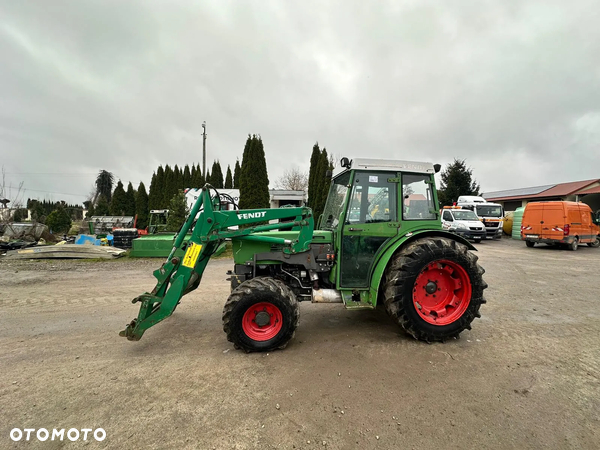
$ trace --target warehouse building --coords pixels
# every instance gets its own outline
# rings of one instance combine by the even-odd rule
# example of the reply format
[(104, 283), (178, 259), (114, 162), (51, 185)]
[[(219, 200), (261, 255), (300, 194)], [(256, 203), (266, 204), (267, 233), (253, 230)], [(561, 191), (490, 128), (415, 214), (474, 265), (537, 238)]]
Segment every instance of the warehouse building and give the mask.
[(539, 201), (573, 201), (586, 203), (591, 207), (592, 211), (596, 211), (600, 210), (600, 179), (587, 180), (556, 184), (500, 191), (488, 192), (481, 195), (488, 201), (501, 204), (505, 211), (513, 211), (517, 208), (525, 205), (530, 202)]

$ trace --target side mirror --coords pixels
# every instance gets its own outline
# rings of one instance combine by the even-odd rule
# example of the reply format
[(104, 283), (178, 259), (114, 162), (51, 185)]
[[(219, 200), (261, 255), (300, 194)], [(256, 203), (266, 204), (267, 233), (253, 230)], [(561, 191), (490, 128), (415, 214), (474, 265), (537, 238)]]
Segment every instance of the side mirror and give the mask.
[(351, 164), (351, 162), (347, 157), (343, 157), (342, 159), (341, 157), (340, 165), (345, 168), (350, 168)]
[(441, 165), (439, 164), (434, 164), (434, 169), (435, 173), (441, 172), (440, 171), (441, 169)]
[(333, 173), (332, 170), (327, 170), (326, 173), (326, 178), (331, 178)]

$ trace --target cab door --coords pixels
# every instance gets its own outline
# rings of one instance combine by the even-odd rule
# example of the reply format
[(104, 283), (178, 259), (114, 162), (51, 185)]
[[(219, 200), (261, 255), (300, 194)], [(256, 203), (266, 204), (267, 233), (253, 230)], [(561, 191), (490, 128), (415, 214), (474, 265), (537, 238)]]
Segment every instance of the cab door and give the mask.
[(452, 223), (454, 220), (452, 214), (449, 210), (443, 210), (442, 219), (442, 225), (443, 229), (447, 230), (451, 227)]
[(348, 208), (342, 230), (340, 257), (340, 288), (365, 288), (369, 286), (370, 274), (375, 256), (380, 248), (391, 238), (397, 235), (399, 226), (398, 215), (397, 183), (388, 181), (394, 174), (383, 172), (357, 171), (354, 175)]
[(596, 239), (596, 233), (592, 232), (594, 231), (593, 224), (591, 218), (591, 211), (587, 205), (578, 205), (580, 213), (581, 218), (582, 228), (580, 236), (580, 242), (585, 243), (591, 242)]
[(565, 213), (564, 205), (560, 202), (549, 202), (547, 203), (543, 203), (543, 219), (541, 223), (542, 227), (541, 237), (545, 239), (562, 240), (564, 236), (564, 227), (568, 222)]

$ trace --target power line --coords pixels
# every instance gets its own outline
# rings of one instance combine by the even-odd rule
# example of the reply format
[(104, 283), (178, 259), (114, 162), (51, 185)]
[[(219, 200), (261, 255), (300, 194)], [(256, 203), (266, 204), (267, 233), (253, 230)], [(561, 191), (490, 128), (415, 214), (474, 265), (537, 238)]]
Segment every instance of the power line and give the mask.
[(16, 172), (5, 172), (6, 175), (45, 175), (66, 176), (74, 176), (87, 177), (91, 175), (97, 175), (94, 173), (56, 173), (44, 172), (36, 173)]
[(78, 194), (66, 193), (62, 193), (47, 191), (33, 189), (27, 188), (22, 188), (23, 193), (24, 193), (28, 191), (38, 192), (45, 193), (60, 195), (66, 195), (82, 197), (86, 197), (86, 195)]

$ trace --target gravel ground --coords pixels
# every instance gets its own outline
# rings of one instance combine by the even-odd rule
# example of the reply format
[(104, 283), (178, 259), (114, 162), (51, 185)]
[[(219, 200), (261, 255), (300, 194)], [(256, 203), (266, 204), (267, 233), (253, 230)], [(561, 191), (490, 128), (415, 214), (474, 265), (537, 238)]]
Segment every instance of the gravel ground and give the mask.
[[(598, 279), (600, 250), (584, 247), (574, 252), (542, 246), (530, 250), (521, 242), (505, 239), (477, 244), (488, 287), (481, 317), (459, 340), (429, 345), (407, 338), (382, 310), (346, 312), (341, 305), (301, 304), (301, 321), (295, 338), (285, 350), (264, 354), (248, 354), (234, 350), (221, 329), (221, 311), (229, 292), (225, 273), (233, 264), (228, 258), (211, 261), (199, 288), (184, 298), (175, 315), (148, 331), (140, 342), (128, 342), (117, 334), (138, 312), (129, 300), (154, 286), (153, 272), (160, 260), (69, 261), (0, 261), (0, 448), (55, 448), (68, 447), (241, 449), (264, 448), (396, 449), (405, 448), (481, 449), (598, 448), (600, 437), (600, 317)], [(106, 438), (100, 443), (90, 437), (85, 441), (12, 441), (9, 436), (12, 428), (106, 429)]]

